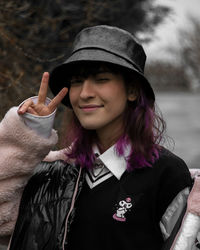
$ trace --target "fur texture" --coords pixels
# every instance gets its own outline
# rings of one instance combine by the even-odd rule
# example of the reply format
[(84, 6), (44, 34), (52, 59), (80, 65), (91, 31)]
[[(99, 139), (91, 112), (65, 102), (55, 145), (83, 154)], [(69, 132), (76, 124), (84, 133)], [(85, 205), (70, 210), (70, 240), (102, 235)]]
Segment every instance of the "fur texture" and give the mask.
[(200, 176), (197, 176), (195, 179), (195, 181), (192, 189), (189, 196), (188, 201), (188, 211), (200, 217)]
[(50, 151), (48, 155), (45, 157), (43, 161), (51, 162), (54, 161), (59, 160), (68, 161), (68, 158), (65, 152), (67, 152), (67, 149), (61, 149), (63, 150), (54, 151)]
[(53, 130), (50, 138), (46, 139), (38, 135), (26, 126), (21, 118), (17, 113), (17, 107), (10, 109), (0, 124), (0, 197), (0, 236), (11, 235), (17, 217), (19, 204), (24, 187), (32, 174), (36, 165), (43, 160), (43, 159), (57, 142), (57, 133)]

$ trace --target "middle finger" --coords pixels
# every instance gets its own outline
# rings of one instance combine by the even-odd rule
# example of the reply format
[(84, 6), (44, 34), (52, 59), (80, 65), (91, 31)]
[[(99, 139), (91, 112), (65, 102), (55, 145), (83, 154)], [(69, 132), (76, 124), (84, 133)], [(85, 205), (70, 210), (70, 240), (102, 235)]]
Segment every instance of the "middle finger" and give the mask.
[(49, 104), (48, 106), (51, 111), (53, 111), (57, 108), (58, 104), (60, 104), (62, 100), (66, 95), (68, 91), (68, 88), (64, 87), (53, 99)]

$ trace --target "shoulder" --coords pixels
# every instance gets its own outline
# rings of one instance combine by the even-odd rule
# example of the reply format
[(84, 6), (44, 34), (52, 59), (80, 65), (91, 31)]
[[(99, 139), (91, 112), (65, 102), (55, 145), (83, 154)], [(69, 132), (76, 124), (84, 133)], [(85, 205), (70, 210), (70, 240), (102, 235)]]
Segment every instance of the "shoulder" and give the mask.
[(45, 157), (43, 161), (46, 162), (53, 162), (58, 160), (62, 160), (66, 162), (67, 162), (68, 158), (66, 153), (70, 150), (67, 148), (65, 148), (60, 150), (54, 151), (50, 151), (49, 154)]
[(24, 190), (22, 199), (24, 204), (33, 204), (45, 203), (58, 198), (62, 192), (70, 193), (68, 191), (74, 188), (74, 186), (78, 177), (79, 171), (79, 167), (72, 165), (68, 164), (61, 160), (58, 160), (53, 162), (42, 162), (37, 166), (33, 175), (28, 182)]
[(176, 190), (178, 192), (188, 186), (192, 186), (192, 180), (190, 172), (188, 167), (184, 161), (184, 160), (179, 157), (170, 151), (164, 148), (161, 149), (159, 159), (154, 163), (153, 167), (155, 175), (158, 179), (161, 186), (165, 187), (167, 190), (172, 189)]
[(169, 150), (163, 147), (160, 149), (159, 156), (159, 161), (166, 161), (167, 159), (167, 162), (181, 164), (186, 165), (183, 159), (178, 156), (177, 155), (173, 153)]
[(175, 154), (163, 147), (160, 151), (158, 160), (154, 163), (154, 166), (155, 168), (165, 172), (166, 171), (171, 171), (174, 173), (180, 174), (183, 172), (189, 173), (189, 171), (188, 167), (182, 158), (181, 158)]
[(186, 188), (191, 187), (192, 185), (192, 180), (191, 175), (189, 169), (184, 161), (179, 157), (170, 151), (164, 148), (161, 149), (159, 159), (156, 161), (153, 167), (155, 175), (157, 179), (158, 186), (158, 214), (160, 219), (162, 215), (163, 215), (166, 209), (169, 205), (180, 192)]
[(180, 157), (168, 150), (164, 148), (162, 148), (160, 152), (160, 156), (158, 160), (154, 164), (153, 168), (161, 186), (166, 188), (166, 190), (168, 190), (173, 189), (177, 191), (177, 193), (186, 187), (192, 185), (192, 180), (190, 172), (188, 167), (184, 161), (184, 160), (180, 158)]
[(56, 160), (51, 162), (43, 161), (39, 164), (37, 166), (35, 169), (34, 173), (29, 182), (32, 181), (43, 182), (48, 181), (50, 180), (59, 182), (60, 179), (65, 179), (67, 174), (76, 176), (76, 173), (78, 176), (78, 167), (74, 165), (64, 162), (66, 161), (60, 160)]
[(79, 173), (79, 171), (80, 167), (75, 165), (75, 163), (71, 161), (68, 161), (66, 154), (67, 149), (61, 149), (63, 150), (55, 151), (50, 151), (50, 153), (45, 157), (43, 161), (39, 163), (36, 167), (32, 177), (31, 178), (28, 183), (30, 185), (39, 186), (37, 187), (47, 185), (44, 183), (49, 183), (53, 185), (57, 183), (60, 184), (67, 181), (76, 179)]

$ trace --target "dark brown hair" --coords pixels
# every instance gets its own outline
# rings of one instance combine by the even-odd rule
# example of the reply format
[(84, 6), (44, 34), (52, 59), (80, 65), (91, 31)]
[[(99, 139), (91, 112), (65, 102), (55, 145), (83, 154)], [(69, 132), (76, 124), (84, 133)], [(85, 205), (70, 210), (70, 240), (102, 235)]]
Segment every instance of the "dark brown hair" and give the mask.
[[(71, 76), (80, 76), (87, 77), (99, 73), (99, 71), (106, 69), (115, 74), (120, 74), (123, 76), (127, 89), (132, 88), (137, 92), (137, 99), (133, 102), (129, 102), (124, 113), (124, 132), (117, 142), (115, 148), (118, 155), (123, 155), (128, 144), (131, 143), (131, 151), (127, 160), (127, 169), (130, 171), (137, 168), (151, 167), (155, 160), (159, 158), (160, 143), (163, 140), (165, 128), (165, 123), (162, 117), (155, 109), (155, 103), (153, 99), (149, 98), (148, 94), (145, 90), (141, 77), (137, 73), (133, 73), (132, 71), (113, 64), (96, 62), (89, 62), (83, 63), (73, 72), (73, 70)], [(94, 159), (94, 155), (92, 151), (92, 147), (93, 143), (98, 143), (96, 133), (94, 130), (88, 130), (83, 128), (74, 114), (74, 117), (70, 132), (73, 139), (73, 146), (71, 152), (67, 154), (69, 158), (76, 159), (76, 163), (81, 165), (83, 167), (92, 168)]]

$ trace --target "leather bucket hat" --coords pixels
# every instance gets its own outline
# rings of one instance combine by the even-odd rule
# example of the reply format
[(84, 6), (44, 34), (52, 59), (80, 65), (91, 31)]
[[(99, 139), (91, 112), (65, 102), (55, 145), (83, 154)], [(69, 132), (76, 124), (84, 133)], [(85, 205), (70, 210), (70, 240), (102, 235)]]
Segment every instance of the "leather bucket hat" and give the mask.
[[(142, 46), (138, 43), (133, 35), (126, 31), (122, 29), (115, 27), (104, 25), (100, 25), (96, 26), (90, 27), (84, 29), (78, 33), (73, 44), (72, 48), (72, 52), (68, 59), (61, 64), (54, 68), (50, 74), (49, 86), (53, 94), (55, 95), (64, 87), (70, 88), (70, 82), (67, 82), (67, 76), (70, 72), (70, 67), (76, 67), (76, 63), (81, 62), (90, 61), (105, 62), (115, 64), (126, 68), (140, 76), (142, 87), (147, 97), (153, 101), (155, 100), (154, 92), (150, 84), (144, 75), (144, 70), (146, 58), (146, 55)], [(62, 101), (66, 106), (71, 107), (69, 99), (69, 95), (67, 95)]]

